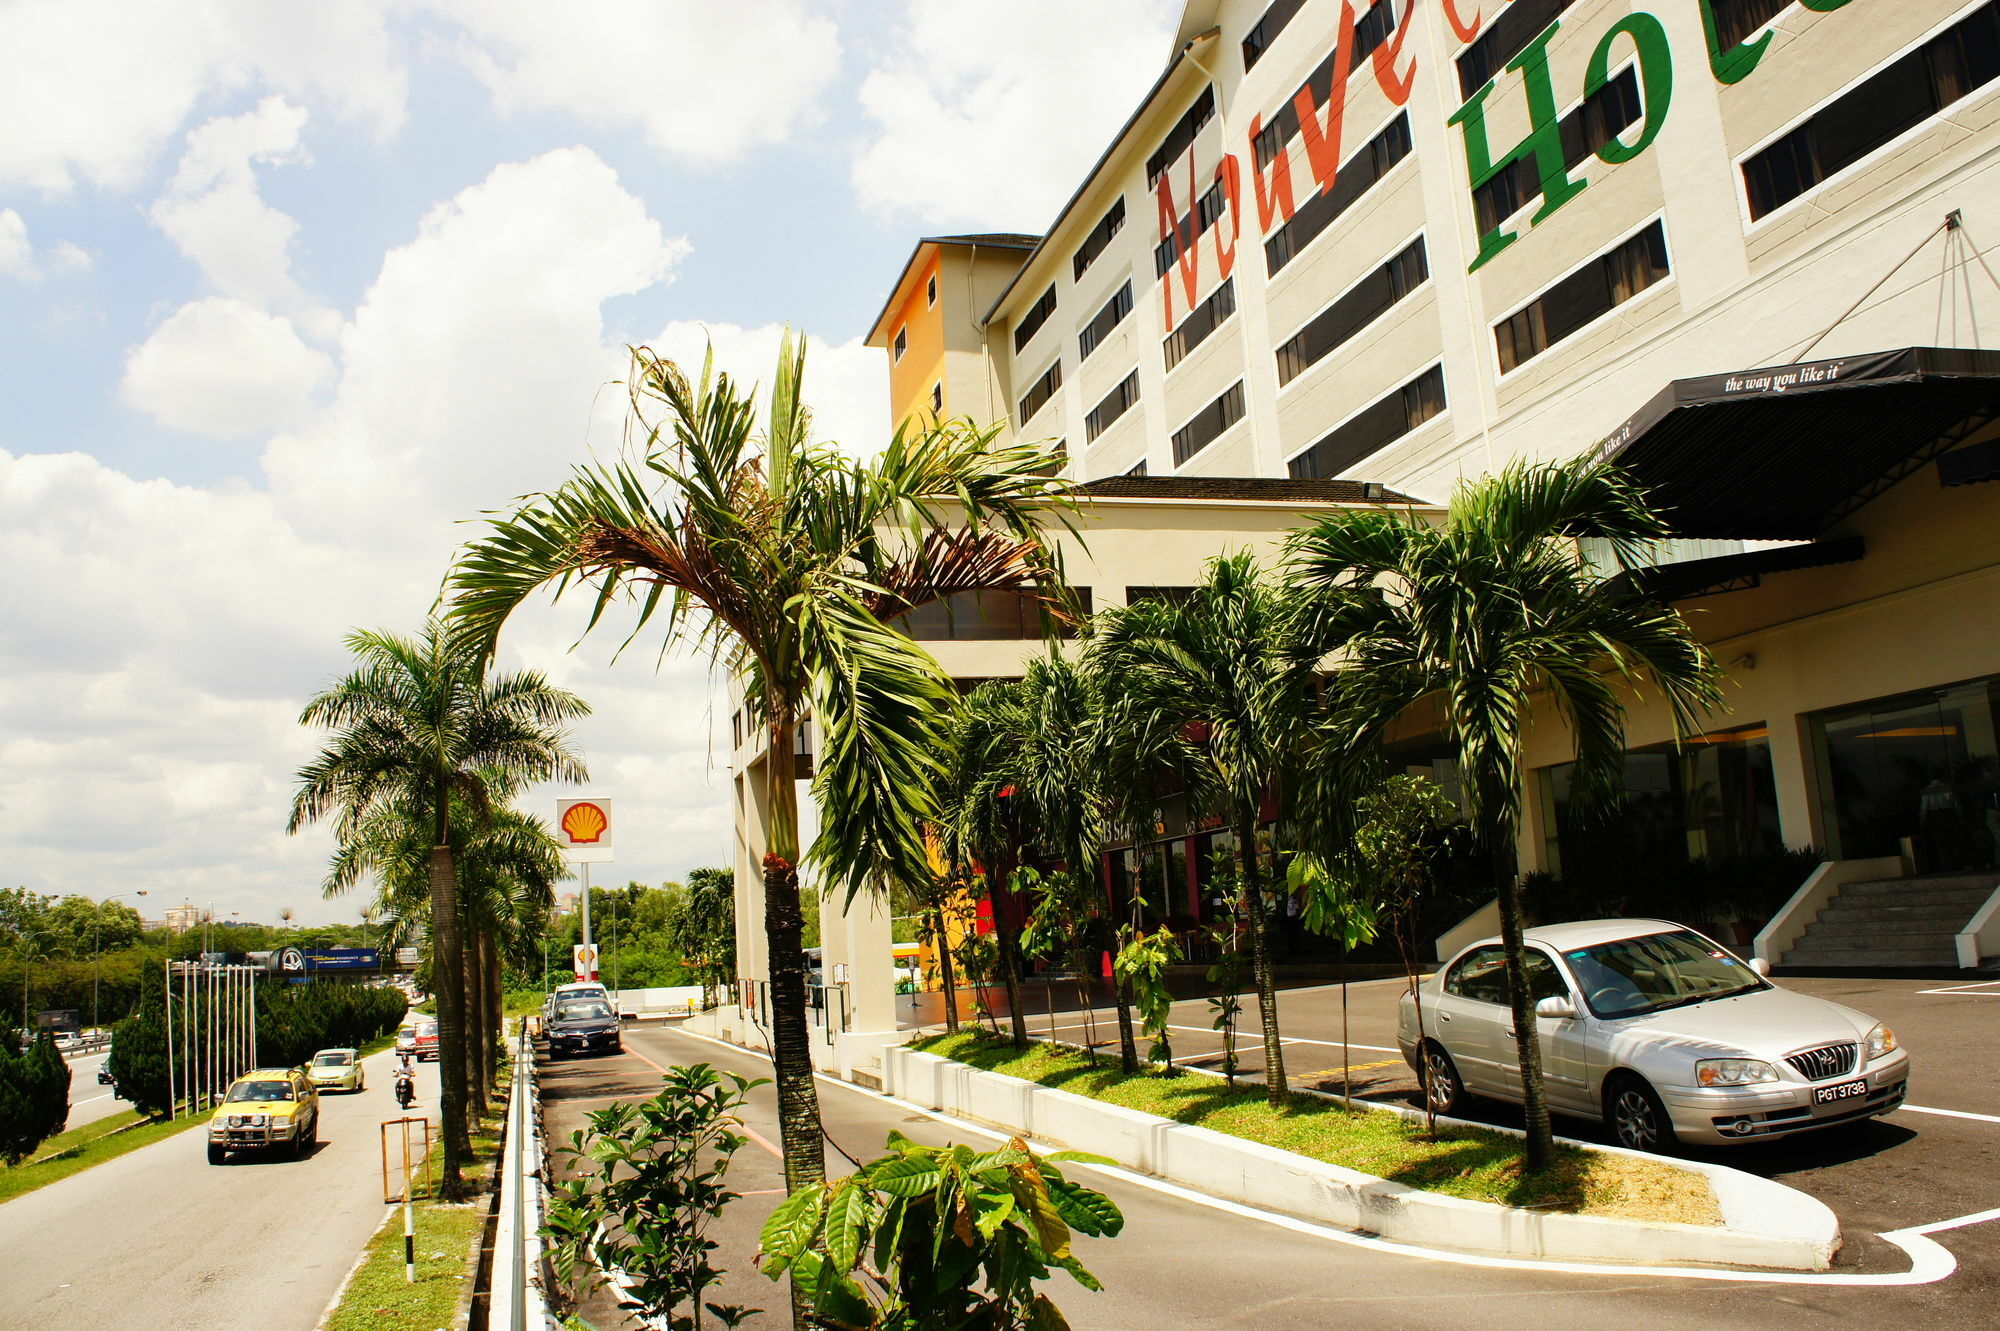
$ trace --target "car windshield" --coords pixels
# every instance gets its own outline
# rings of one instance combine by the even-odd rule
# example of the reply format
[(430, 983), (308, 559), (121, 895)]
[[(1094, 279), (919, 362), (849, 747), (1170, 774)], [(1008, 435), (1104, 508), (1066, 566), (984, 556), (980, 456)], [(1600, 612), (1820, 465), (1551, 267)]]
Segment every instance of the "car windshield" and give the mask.
[(556, 1019), (560, 1021), (595, 1020), (609, 1019), (610, 1015), (609, 1007), (604, 1003), (597, 1001), (576, 1001), (562, 1004), (557, 1008)]
[(435, 1038), (438, 1028), (435, 1023), (427, 1023), (417, 1030), (417, 1036), (420, 1038)]
[(289, 1101), (293, 1098), (289, 1083), (282, 1081), (249, 1081), (237, 1083), (230, 1088), (227, 1098), (228, 1102), (266, 1102)]
[(1737, 958), (1689, 931), (1676, 931), (1623, 939), (1564, 952), (1593, 1012), (1604, 1018), (1627, 1017), (1768, 987)]
[(326, 1067), (337, 1067), (350, 1065), (353, 1061), (353, 1056), (347, 1053), (337, 1052), (329, 1052), (316, 1055), (314, 1061), (315, 1066)]

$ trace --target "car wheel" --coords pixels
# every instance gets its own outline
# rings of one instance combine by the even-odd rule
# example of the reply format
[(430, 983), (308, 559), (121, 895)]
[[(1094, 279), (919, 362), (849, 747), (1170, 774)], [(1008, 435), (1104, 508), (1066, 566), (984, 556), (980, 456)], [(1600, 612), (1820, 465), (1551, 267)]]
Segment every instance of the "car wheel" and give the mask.
[(1454, 1116), (1464, 1108), (1468, 1097), (1454, 1063), (1443, 1047), (1433, 1042), (1426, 1042), (1423, 1052), (1423, 1087), (1427, 1105), (1436, 1114)]
[(212, 1143), (207, 1147), (207, 1156), (209, 1165), (221, 1165), (226, 1163), (227, 1157), (227, 1150)]
[(1672, 1149), (1677, 1141), (1668, 1115), (1654, 1090), (1640, 1077), (1628, 1073), (1615, 1078), (1608, 1084), (1605, 1094), (1606, 1118), (1616, 1144), (1629, 1149), (1656, 1153)]

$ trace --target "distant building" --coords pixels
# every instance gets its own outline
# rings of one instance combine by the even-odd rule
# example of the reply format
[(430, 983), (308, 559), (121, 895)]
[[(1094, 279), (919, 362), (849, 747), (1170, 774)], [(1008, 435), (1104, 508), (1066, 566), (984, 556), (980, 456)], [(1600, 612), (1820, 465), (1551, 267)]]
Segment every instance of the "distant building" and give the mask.
[(202, 921), (201, 909), (190, 905), (167, 907), (163, 912), (163, 920), (166, 928), (175, 934), (183, 933), (198, 926)]
[(574, 915), (578, 912), (580, 904), (579, 894), (573, 893), (566, 893), (559, 896), (553, 911), (554, 918), (566, 918)]

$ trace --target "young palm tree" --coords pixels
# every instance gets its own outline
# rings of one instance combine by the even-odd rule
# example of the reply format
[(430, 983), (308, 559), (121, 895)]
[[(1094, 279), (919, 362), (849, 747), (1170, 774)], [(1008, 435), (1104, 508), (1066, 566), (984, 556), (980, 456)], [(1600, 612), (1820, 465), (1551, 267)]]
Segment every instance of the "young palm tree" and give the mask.
[(772, 1009), (772, 1043), (788, 1189), (823, 1179), (821, 1133), (808, 1044), (794, 767), (799, 726), (810, 713), (820, 742), (814, 789), (823, 820), (810, 856), (827, 880), (854, 892), (870, 882), (912, 882), (925, 871), (921, 827), (929, 820), (948, 683), (931, 657), (888, 623), (916, 606), (971, 588), (1013, 590), (1056, 604), (1057, 573), (1036, 520), (1053, 509), (1067, 518), (1051, 457), (1035, 447), (996, 447), (994, 434), (957, 421), (898, 431), (878, 458), (863, 462), (809, 440), (810, 414), (799, 399), (805, 342), (787, 334), (759, 438), (755, 399), (707, 364), (696, 382), (646, 349), (635, 349), (629, 387), (633, 417), (646, 436), (643, 462), (579, 468), (561, 489), (531, 498), (466, 551), (450, 579), (454, 627), (476, 652), (490, 653), (509, 614), (541, 588), (590, 587), (593, 625), (616, 600), (631, 599), (639, 632), (657, 616), (667, 641), (705, 649), (736, 673), (767, 739), (768, 849), (763, 868)]
[(1249, 554), (1212, 559), (1203, 580), (1184, 601), (1155, 599), (1106, 610), (1094, 619), (1088, 659), (1106, 695), (1148, 724), (1119, 727), (1107, 736), (1121, 770), (1168, 769), (1180, 774), (1190, 808), (1220, 808), (1234, 837), (1263, 1033), (1266, 1089), (1272, 1105), (1289, 1098), (1271, 956), (1270, 922), (1274, 899), (1266, 894), (1264, 861), (1255, 838), (1266, 804), (1276, 803), (1282, 816), (1297, 784), (1291, 778), (1304, 758), (1317, 703), (1314, 678), (1322, 652), (1309, 649), (1301, 635), (1302, 620), (1285, 589), (1264, 579)]
[(1599, 538), (1620, 567), (1634, 567), (1668, 528), (1617, 470), (1581, 459), (1570, 463), (1514, 464), (1496, 476), (1459, 485), (1442, 526), (1390, 511), (1348, 511), (1329, 516), (1295, 534), (1289, 551), (1292, 581), (1312, 596), (1318, 631), (1347, 647), (1332, 687), (1337, 747), (1373, 746), (1393, 719), (1417, 704), (1435, 704), (1444, 733), (1457, 742), (1468, 812), (1493, 862), (1525, 1108), (1529, 1169), (1545, 1166), (1552, 1144), (1531, 996), (1526, 982), (1515, 842), (1523, 783), (1522, 742), (1535, 694), (1544, 692), (1573, 732), (1576, 754), (1573, 798), (1608, 803), (1623, 782), (1624, 686), (1650, 680), (1669, 704), (1678, 733), (1719, 701), (1719, 671), (1676, 613), (1629, 593), (1625, 581), (1606, 577), (1580, 556), (1577, 538)]
[(587, 779), (586, 768), (570, 747), (566, 723), (589, 712), (582, 700), (549, 685), (538, 672), (485, 676), (476, 655), (452, 644), (434, 621), (415, 639), (378, 632), (356, 632), (347, 641), (360, 666), (309, 702), (300, 722), (334, 731), (327, 748), (301, 771), (288, 831), (333, 815), (338, 859), (382, 817), (399, 818), (427, 832), (426, 864), (438, 1023), (444, 1151), (441, 1190), (453, 1196), (462, 1191), (460, 1172), (470, 1149), (467, 1104), (466, 1010), (454, 825), (468, 817), (477, 825), (489, 822), (495, 800), (530, 781)]

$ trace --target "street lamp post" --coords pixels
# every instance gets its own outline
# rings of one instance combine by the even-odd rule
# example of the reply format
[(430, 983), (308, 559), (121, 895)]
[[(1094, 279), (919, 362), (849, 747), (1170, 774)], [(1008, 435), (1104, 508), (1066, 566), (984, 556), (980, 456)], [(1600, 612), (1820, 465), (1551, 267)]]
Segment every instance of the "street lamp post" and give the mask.
[(100, 948), (102, 909), (109, 902), (127, 896), (145, 897), (149, 893), (143, 889), (106, 897), (97, 903), (93, 910), (93, 985), (92, 1030), (101, 1030), (100, 1009)]

